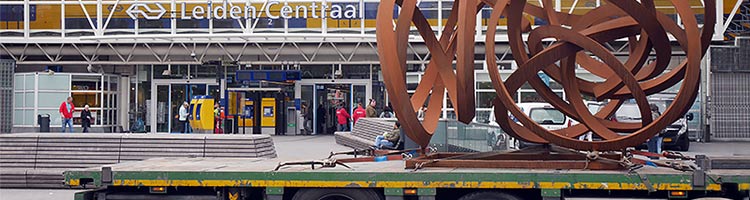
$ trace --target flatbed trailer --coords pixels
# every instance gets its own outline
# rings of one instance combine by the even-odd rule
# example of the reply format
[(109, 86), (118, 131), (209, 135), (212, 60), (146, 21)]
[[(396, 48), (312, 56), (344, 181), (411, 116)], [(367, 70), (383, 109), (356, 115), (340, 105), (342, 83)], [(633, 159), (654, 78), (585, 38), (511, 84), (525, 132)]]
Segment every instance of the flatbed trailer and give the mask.
[(750, 169), (726, 170), (700, 170), (692, 172), (683, 172), (668, 168), (644, 167), (633, 172), (614, 170), (559, 170), (513, 169), (428, 168), (416, 170), (404, 168), (404, 160), (348, 164), (352, 169), (342, 167), (314, 168), (309, 165), (288, 166), (275, 170), (279, 159), (190, 158), (157, 158), (142, 161), (123, 163), (94, 168), (65, 171), (65, 185), (92, 189), (75, 194), (76, 200), (130, 199), (211, 199), (228, 200), (249, 199), (290, 200), (325, 199), (381, 200), (412, 199), (461, 199), (465, 200), (480, 199), (550, 199), (635, 197), (640, 198), (667, 199), (710, 197), (722, 197), (732, 199), (747, 199), (750, 188)]

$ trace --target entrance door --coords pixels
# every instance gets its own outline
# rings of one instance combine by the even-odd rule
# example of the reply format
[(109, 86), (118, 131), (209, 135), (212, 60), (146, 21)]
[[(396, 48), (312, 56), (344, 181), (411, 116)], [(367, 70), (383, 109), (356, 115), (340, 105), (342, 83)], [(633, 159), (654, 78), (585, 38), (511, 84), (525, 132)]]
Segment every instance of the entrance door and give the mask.
[(316, 123), (317, 125), (316, 130), (316, 134), (332, 134), (336, 131), (338, 123), (336, 112), (342, 106), (346, 108), (350, 114), (352, 105), (351, 97), (352, 93), (351, 88), (351, 84), (316, 84), (316, 101), (320, 103), (315, 106), (317, 118)]
[(154, 83), (156, 90), (152, 90), (152, 99), (156, 99), (156, 105), (150, 105), (151, 117), (152, 120), (157, 122), (155, 129), (151, 128), (152, 132), (171, 133), (178, 133), (182, 132), (182, 127), (178, 120), (180, 106), (182, 106), (184, 102), (190, 102), (194, 96), (211, 95), (215, 100), (219, 100), (218, 93), (218, 85), (212, 80), (191, 80), (189, 83), (184, 80), (155, 80)]
[[(336, 130), (337, 123), (336, 110), (339, 106), (343, 105), (351, 116), (358, 103), (362, 103), (364, 107), (371, 95), (370, 89), (372, 83), (368, 80), (351, 79), (331, 81), (332, 80), (313, 80), (307, 79), (297, 83), (295, 98), (298, 98), (307, 105), (311, 112), (310, 122), (304, 122), (310, 124), (310, 129), (316, 134), (333, 134)], [(351, 119), (349, 125), (349, 130), (351, 130), (352, 124)]]
[(174, 119), (174, 116), (170, 115), (170, 108), (169, 104), (170, 94), (169, 96), (170, 90), (170, 85), (157, 85), (157, 90), (151, 92), (156, 92), (156, 98), (151, 97), (157, 101), (156, 105), (149, 104), (148, 106), (151, 107), (149, 113), (155, 114), (157, 115), (156, 120), (151, 120), (156, 122), (156, 128), (151, 128), (152, 132), (169, 132), (170, 128), (170, 121)]
[[(171, 84), (170, 95), (170, 100), (171, 116), (179, 116), (179, 111), (183, 105), (183, 103), (190, 103), (190, 102), (194, 96), (202, 96), (207, 94), (207, 84)], [(183, 132), (183, 127), (178, 121), (177, 117), (174, 117), (173, 120), (170, 120), (171, 124), (170, 132), (175, 133), (179, 133)]]

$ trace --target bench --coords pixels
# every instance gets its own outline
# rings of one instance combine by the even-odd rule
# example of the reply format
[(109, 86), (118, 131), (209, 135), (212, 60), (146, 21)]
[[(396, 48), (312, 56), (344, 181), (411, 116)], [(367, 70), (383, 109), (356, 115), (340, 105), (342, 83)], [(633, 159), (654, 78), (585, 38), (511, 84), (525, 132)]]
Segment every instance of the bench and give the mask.
[(385, 119), (377, 118), (361, 118), (353, 127), (351, 132), (335, 132), (335, 137), (336, 143), (342, 145), (356, 149), (366, 149), (372, 147), (374, 143), (375, 138), (383, 133), (392, 131), (395, 123), (394, 121), (389, 121)]

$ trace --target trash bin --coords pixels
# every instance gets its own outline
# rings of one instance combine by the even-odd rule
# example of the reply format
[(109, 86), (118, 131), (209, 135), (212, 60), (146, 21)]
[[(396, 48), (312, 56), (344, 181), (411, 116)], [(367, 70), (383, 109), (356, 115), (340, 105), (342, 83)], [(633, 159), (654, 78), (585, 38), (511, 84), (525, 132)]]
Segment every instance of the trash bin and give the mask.
[(48, 114), (39, 114), (38, 117), (38, 123), (40, 127), (39, 132), (50, 132), (50, 115)]
[(296, 135), (299, 133), (299, 129), (297, 124), (298, 120), (298, 116), (297, 112), (296, 107), (288, 107), (287, 110), (286, 117), (287, 121), (286, 119), (287, 125), (286, 123), (287, 129), (285, 135)]

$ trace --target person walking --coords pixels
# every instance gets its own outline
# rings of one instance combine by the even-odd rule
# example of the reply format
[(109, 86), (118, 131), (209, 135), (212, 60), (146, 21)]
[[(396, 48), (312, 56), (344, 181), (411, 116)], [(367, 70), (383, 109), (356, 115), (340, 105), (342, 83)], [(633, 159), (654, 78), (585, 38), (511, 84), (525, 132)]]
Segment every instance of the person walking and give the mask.
[[(649, 139), (647, 143), (648, 151), (652, 153), (661, 154), (662, 146), (662, 139), (661, 135), (664, 131), (665, 130), (661, 130), (651, 138)], [(652, 120), (656, 120), (661, 114), (658, 107), (654, 104), (649, 104), (652, 118)], [(649, 157), (652, 159), (660, 159), (657, 157)]]
[(83, 131), (81, 132), (85, 133), (88, 133), (91, 123), (92, 118), (88, 103), (84, 106), (84, 110), (81, 113), (81, 119)]
[(66, 101), (62, 102), (62, 103), (59, 108), (59, 112), (61, 116), (62, 122), (62, 131), (60, 132), (66, 132), (66, 126), (69, 127), (69, 132), (72, 133), (73, 131), (73, 120), (72, 120), (75, 107), (73, 103), (73, 98), (71, 97), (67, 97)]
[(353, 112), (352, 116), (353, 120), (353, 124), (356, 124), (358, 120), (358, 119), (367, 117), (367, 111), (363, 108), (361, 102), (360, 104), (359, 102), (357, 107)]
[(337, 131), (347, 131), (347, 127), (348, 119), (351, 118), (351, 117), (347, 111), (346, 110), (344, 105), (342, 104), (341, 104), (336, 112), (337, 120), (338, 124), (337, 129)]
[(367, 113), (366, 117), (369, 118), (374, 118), (378, 117), (378, 115), (377, 111), (375, 107), (376, 107), (376, 101), (374, 99), (370, 99), (370, 102), (366, 109), (366, 113)]
[(184, 102), (182, 107), (180, 107), (179, 112), (179, 116), (178, 120), (181, 125), (182, 125), (181, 129), (181, 133), (188, 133), (189, 125), (188, 117), (189, 115), (188, 111), (189, 105), (187, 102)]

